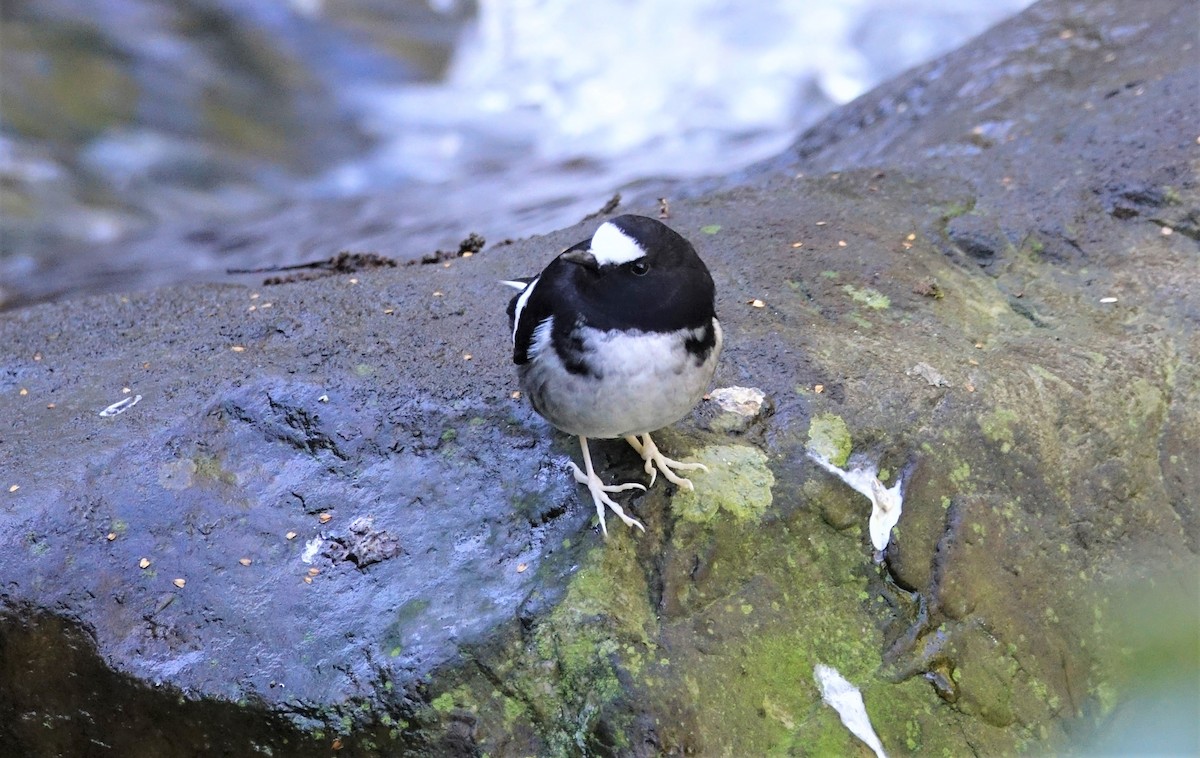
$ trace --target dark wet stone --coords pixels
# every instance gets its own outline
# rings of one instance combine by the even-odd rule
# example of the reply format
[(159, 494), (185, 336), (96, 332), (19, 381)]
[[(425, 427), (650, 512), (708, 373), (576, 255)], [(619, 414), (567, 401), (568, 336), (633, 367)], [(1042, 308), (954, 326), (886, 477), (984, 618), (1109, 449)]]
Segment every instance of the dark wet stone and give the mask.
[(1107, 211), (1116, 218), (1123, 219), (1133, 218), (1153, 209), (1163, 206), (1167, 201), (1167, 194), (1163, 188), (1141, 183), (1118, 182), (1105, 187), (1101, 193)]
[[(0, 688), (0, 741), (13, 755), (87, 754), (99, 742), (117, 751), (306, 754), (721, 754), (787, 753), (811, 744), (836, 755), (860, 750), (811, 685), (815, 663), (833, 665), (860, 687), (887, 749), (925, 754), (1064, 752), (1114, 712), (1132, 680), (1113, 673), (1114, 584), (1177, 588), (1196, 571), (1200, 342), (1200, 259), (1187, 228), (1200, 199), (1188, 162), (1195, 142), (1196, 48), (1180, 2), (1043, 2), (957, 52), (884, 85), (808, 132), (789, 155), (727, 190), (671, 203), (671, 223), (697, 244), (714, 275), (728, 345), (714, 385), (759, 387), (774, 407), (739, 435), (694, 415), (660, 439), (671, 457), (744, 446), (775, 478), (765, 512), (715, 510), (707, 522), (676, 518), (665, 483), (620, 499), (648, 528), (633, 535), (612, 518), (606, 545), (565, 464), (578, 450), (514, 397), (501, 279), (534, 271), (596, 222), (464, 257), (259, 288), (203, 286), (80, 300), (10, 312), (0, 318)], [(903, 514), (881, 567), (865, 535), (869, 502), (805, 460), (810, 419), (828, 414), (845, 423), (854, 452), (883, 451), (888, 483), (914, 461)], [(592, 451), (606, 481), (644, 481), (639, 459), (620, 441), (596, 441)], [(294, 217), (254, 227), (280, 244), (303, 232)], [(919, 362), (935, 367), (945, 383), (934, 388), (907, 375)], [(952, 246), (975, 232), (988, 236), (973, 258)], [(236, 227), (198, 238), (196, 244), (240, 239)], [(118, 400), (139, 398), (118, 415), (98, 415)], [(302, 215), (329, 225), (332, 205)]]
[(963, 215), (950, 220), (947, 225), (947, 235), (956, 247), (968, 256), (983, 265), (989, 263), (1002, 252), (1004, 242), (998, 238), (995, 229), (995, 222), (968, 215)]

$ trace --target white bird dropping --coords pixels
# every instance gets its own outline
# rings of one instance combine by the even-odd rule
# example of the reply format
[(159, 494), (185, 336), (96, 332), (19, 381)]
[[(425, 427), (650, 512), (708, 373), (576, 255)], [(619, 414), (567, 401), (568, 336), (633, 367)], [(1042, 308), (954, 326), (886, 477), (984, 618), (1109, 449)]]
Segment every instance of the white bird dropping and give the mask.
[(819, 663), (814, 668), (814, 678), (821, 691), (823, 701), (837, 712), (842, 722), (850, 732), (873, 750), (877, 758), (886, 758), (881, 741), (875, 732), (867, 714), (861, 692), (832, 667)]
[(869, 520), (869, 532), (873, 546), (878, 551), (884, 550), (889, 542), (891, 531), (900, 518), (903, 502), (903, 476), (899, 477), (893, 487), (885, 488), (878, 478), (878, 464), (855, 463), (846, 471), (833, 464), (821, 454), (811, 450), (807, 451), (810, 458), (827, 471), (837, 476), (853, 489), (870, 499), (873, 505), (872, 513)]

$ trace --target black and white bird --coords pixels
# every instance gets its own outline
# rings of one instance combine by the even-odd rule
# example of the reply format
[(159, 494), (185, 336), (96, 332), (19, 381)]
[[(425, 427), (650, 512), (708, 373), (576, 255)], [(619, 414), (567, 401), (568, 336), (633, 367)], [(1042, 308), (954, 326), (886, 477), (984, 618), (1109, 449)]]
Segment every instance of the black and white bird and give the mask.
[(504, 282), (520, 290), (507, 307), (512, 326), (513, 359), (518, 368), (520, 386), (536, 411), (558, 429), (579, 437), (585, 470), (571, 463), (575, 479), (588, 487), (606, 537), (604, 506), (611, 508), (629, 527), (645, 528), (607, 494), (646, 487), (636, 483), (605, 485), (595, 473), (588, 448), (588, 438), (624, 438), (643, 459), (652, 486), (658, 473), (677, 485), (693, 490), (691, 481), (678, 475), (675, 470), (707, 469), (702, 464), (680, 462), (663, 456), (649, 434), (686, 416), (705, 393), (715, 370), (724, 337), (715, 312), (713, 279), (691, 243), (664, 224), (645, 216), (623, 215), (601, 224), (591, 238), (562, 251), (537, 277)]

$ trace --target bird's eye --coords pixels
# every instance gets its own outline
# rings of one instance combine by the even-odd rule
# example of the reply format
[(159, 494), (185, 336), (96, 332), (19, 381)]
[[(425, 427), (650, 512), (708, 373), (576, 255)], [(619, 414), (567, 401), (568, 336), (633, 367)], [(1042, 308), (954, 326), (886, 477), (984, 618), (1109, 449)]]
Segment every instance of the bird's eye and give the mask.
[(650, 267), (646, 261), (642, 260), (634, 260), (630, 265), (630, 269), (636, 276), (644, 276), (649, 271)]

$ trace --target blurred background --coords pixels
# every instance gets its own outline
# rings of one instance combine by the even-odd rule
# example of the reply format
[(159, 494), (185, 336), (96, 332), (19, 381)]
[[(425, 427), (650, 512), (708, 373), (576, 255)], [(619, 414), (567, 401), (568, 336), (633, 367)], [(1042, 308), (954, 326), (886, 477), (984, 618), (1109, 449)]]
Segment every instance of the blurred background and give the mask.
[(777, 153), (823, 114), (898, 72), (947, 51), (1029, 4), (1029, 0), (764, 0), (760, 2), (635, 0), (6, 0), (0, 6), (0, 309), (88, 293), (224, 278), (226, 268), (277, 265), (328, 258), (343, 249), (409, 258), (456, 245), (471, 231), (516, 238), (565, 226), (600, 208), (614, 192), (651, 179), (677, 180), (728, 173)]

